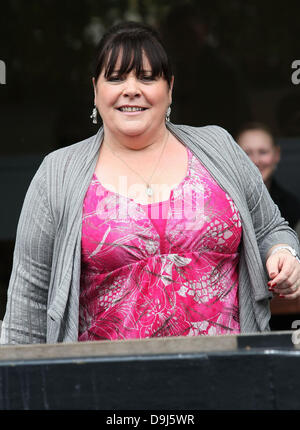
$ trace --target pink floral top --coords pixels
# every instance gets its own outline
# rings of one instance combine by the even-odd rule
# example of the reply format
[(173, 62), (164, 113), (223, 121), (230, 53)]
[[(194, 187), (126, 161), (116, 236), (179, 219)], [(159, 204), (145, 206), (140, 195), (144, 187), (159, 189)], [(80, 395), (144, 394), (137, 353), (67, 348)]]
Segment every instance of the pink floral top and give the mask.
[(110, 191), (103, 186), (94, 174), (84, 200), (82, 230), (82, 256), (79, 321), (79, 341), (177, 336), (217, 335), (239, 333), (238, 288), (239, 247), (242, 231), (238, 210), (230, 197), (216, 182), (194, 154), (187, 148), (189, 161), (187, 174), (180, 184), (171, 190), (170, 199), (161, 203), (142, 205), (129, 198)]

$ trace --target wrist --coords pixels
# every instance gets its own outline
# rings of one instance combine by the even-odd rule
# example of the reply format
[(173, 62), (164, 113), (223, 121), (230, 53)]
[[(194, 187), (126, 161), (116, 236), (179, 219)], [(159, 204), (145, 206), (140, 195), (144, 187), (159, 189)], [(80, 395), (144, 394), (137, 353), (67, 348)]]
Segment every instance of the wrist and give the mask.
[(270, 252), (268, 257), (270, 257), (275, 254), (275, 253), (280, 252), (288, 253), (294, 256), (298, 261), (300, 264), (300, 260), (299, 255), (298, 255), (296, 250), (290, 246), (288, 245), (280, 245), (273, 247)]

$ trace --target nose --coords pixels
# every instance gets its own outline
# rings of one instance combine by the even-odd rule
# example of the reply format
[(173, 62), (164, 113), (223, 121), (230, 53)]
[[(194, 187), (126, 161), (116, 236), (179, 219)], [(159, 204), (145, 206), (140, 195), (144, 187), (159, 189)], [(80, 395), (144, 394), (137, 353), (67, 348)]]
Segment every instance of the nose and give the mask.
[(254, 155), (251, 157), (254, 164), (258, 167), (260, 166), (260, 160), (259, 156), (255, 155)]
[(139, 89), (139, 84), (138, 80), (134, 77), (128, 77), (125, 82), (124, 90), (123, 91), (123, 95), (130, 98), (139, 97), (141, 94), (140, 87)]

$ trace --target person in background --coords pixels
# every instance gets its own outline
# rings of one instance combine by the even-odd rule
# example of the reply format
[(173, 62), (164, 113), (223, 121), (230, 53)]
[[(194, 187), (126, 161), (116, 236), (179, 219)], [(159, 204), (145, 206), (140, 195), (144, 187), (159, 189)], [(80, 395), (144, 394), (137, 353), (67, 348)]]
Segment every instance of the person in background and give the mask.
[(280, 147), (276, 141), (270, 128), (265, 124), (258, 122), (251, 122), (240, 128), (236, 136), (236, 141), (242, 148), (258, 168), (261, 173), (264, 182), (273, 200), (278, 206), (283, 217), (288, 221), (290, 226), (300, 235), (300, 201), (295, 195), (286, 189), (275, 179), (274, 174), (281, 157), (281, 151)]
[[(266, 124), (258, 122), (250, 122), (241, 127), (236, 136), (236, 141), (242, 148), (258, 168), (262, 176), (264, 182), (273, 200), (277, 205), (283, 217), (288, 221), (290, 226), (295, 230), (300, 238), (300, 202), (298, 198), (285, 188), (275, 179), (274, 174), (277, 166), (280, 161), (281, 153), (280, 147), (276, 141), (273, 132)], [(290, 330), (292, 321), (300, 318), (300, 299), (296, 300), (292, 303), (283, 302), (276, 295), (271, 302), (271, 308), (272, 316), (270, 322), (271, 328), (275, 330), (283, 329)]]
[(99, 112), (103, 123), (94, 136), (54, 151), (45, 156), (27, 191), (18, 225), (12, 272), (9, 285), (7, 305), (1, 332), (1, 343), (46, 343), (148, 338), (174, 336), (206, 336), (268, 331), (270, 315), (269, 301), (274, 290), (289, 302), (300, 296), (299, 240), (270, 197), (258, 170), (226, 130), (218, 126), (195, 127), (173, 124), (170, 120), (174, 77), (168, 55), (156, 30), (143, 24), (126, 21), (106, 31), (97, 48), (94, 74), (91, 78), (94, 94), (91, 118), (96, 125)]

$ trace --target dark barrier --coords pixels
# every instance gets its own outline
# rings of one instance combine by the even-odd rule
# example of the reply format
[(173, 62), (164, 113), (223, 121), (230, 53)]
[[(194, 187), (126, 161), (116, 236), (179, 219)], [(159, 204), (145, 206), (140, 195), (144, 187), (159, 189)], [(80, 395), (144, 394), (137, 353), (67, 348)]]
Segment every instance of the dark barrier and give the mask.
[(137, 340), (74, 343), (73, 344), (0, 346), (0, 410), (7, 410), (161, 410), (296, 410), (300, 409), (300, 336), (297, 330), (292, 332), (273, 332), (266, 334), (208, 337), (180, 337)]

